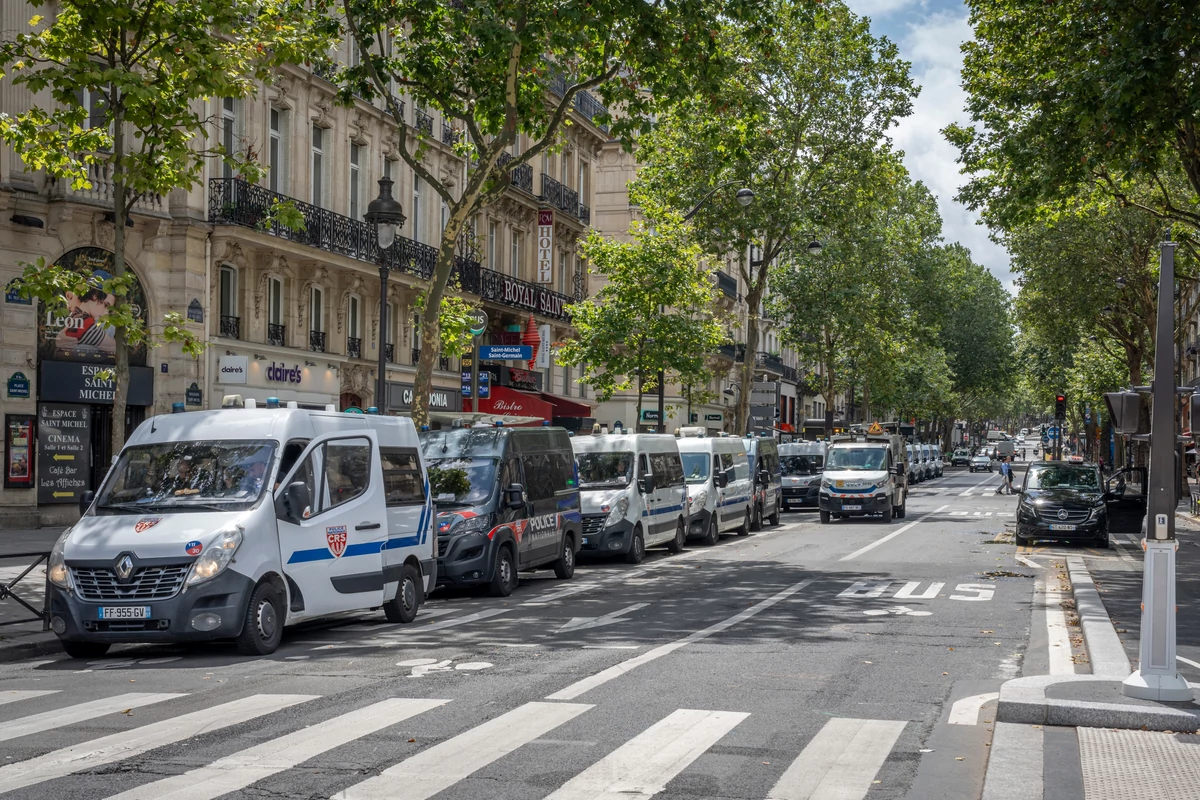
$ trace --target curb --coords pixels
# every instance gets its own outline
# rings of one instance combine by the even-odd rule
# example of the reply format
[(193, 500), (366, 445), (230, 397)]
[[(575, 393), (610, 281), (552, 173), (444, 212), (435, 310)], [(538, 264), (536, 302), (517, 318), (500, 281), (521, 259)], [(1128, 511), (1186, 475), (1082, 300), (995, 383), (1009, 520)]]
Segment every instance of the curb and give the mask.
[(1052, 699), (1046, 698), (1046, 690), (1053, 684), (1098, 681), (1110, 682), (1116, 679), (1110, 676), (1087, 675), (1035, 676), (1011, 680), (1002, 685), (995, 720), (1012, 723), (1075, 727), (1088, 727), (1180, 732), (1200, 730), (1200, 710), (1194, 711), (1155, 706)]
[(38, 637), (32, 641), (8, 643), (0, 640), (0, 663), (12, 662), (34, 657), (51, 654), (63, 654), (62, 646), (55, 635), (47, 634), (46, 636)]
[(1066, 561), (1077, 611), (1093, 675), (1122, 680), (1132, 673), (1130, 661), (1090, 575), (1081, 557), (1068, 557)]

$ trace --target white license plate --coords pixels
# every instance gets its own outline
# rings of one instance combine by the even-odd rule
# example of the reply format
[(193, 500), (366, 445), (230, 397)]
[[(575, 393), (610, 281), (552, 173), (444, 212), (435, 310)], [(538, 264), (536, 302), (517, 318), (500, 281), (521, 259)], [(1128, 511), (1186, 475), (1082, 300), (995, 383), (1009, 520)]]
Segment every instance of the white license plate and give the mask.
[(858, 504), (843, 504), (842, 507), (843, 510), (861, 510), (862, 506)]
[(141, 619), (152, 619), (151, 607), (147, 606), (129, 606), (127, 607), (102, 607), (98, 609), (98, 618), (102, 620)]
[(1071, 524), (1052, 524), (1048, 527), (1053, 531), (1075, 531), (1078, 526)]
[(582, 540), (582, 544), (586, 545), (587, 543), (588, 545), (588, 537), (583, 537)]

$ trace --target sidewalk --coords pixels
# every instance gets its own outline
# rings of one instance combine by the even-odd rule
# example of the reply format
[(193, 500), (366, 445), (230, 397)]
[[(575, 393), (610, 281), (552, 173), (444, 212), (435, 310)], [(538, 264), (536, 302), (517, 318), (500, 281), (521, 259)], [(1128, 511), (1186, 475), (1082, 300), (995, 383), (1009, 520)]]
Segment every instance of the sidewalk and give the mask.
[[(41, 655), (61, 653), (61, 647), (53, 633), (43, 630), (42, 623), (34, 619), (27, 609), (11, 598), (0, 600), (0, 662), (11, 661)], [(53, 527), (36, 529), (0, 531), (0, 585), (7, 586), (25, 571), (36, 557), (11, 558), (8, 554), (23, 553), (48, 553), (64, 528)], [(45, 579), (44, 561), (22, 578), (12, 589), (12, 593), (37, 609), (41, 609), (44, 601)]]
[[(1008, 681), (1001, 689), (983, 800), (1118, 800), (1140, 798), (1159, 800), (1194, 800), (1200, 792), (1200, 702), (1162, 703), (1125, 697), (1121, 681), (1137, 667), (1142, 583), (1140, 548), (1126, 546), (1139, 565), (1133, 573), (1097, 558), (1088, 565), (1086, 551), (1053, 562), (1066, 569), (1087, 655), (1084, 674), (1031, 675)], [(1181, 675), (1200, 688), (1200, 536), (1200, 518), (1180, 513), (1177, 519), (1178, 554), (1177, 561), (1177, 641)]]

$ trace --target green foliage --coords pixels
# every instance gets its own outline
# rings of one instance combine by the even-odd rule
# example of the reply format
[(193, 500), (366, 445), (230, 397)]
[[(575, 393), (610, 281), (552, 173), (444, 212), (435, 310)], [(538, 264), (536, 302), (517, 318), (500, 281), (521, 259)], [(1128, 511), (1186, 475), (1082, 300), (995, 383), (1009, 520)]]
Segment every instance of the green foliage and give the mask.
[[(471, 352), (474, 338), (469, 329), (471, 324), (470, 313), (480, 308), (479, 303), (465, 298), (458, 294), (460, 287), (455, 283), (450, 287), (455, 293), (443, 295), (440, 303), (439, 324), (441, 347), (440, 353), (447, 356), (461, 356)], [(415, 297), (414, 306), (418, 311), (424, 312), (426, 294), (422, 292)]]
[(451, 494), (457, 496), (469, 494), (471, 486), (466, 471), (458, 468), (441, 468), (431, 465), (428, 470), (428, 476), (431, 492), (435, 498), (442, 494)]
[(567, 341), (557, 352), (558, 363), (583, 368), (583, 380), (594, 388), (601, 402), (630, 387), (639, 376), (642, 389), (656, 387), (659, 369), (682, 385), (705, 385), (710, 377), (707, 356), (728, 339), (723, 321), (716, 313), (712, 278), (700, 262), (700, 247), (691, 241), (688, 229), (676, 216), (664, 212), (651, 227), (635, 222), (630, 243), (607, 239), (593, 230), (582, 247), (593, 272), (605, 278), (605, 285), (590, 299), (568, 306), (578, 337)]

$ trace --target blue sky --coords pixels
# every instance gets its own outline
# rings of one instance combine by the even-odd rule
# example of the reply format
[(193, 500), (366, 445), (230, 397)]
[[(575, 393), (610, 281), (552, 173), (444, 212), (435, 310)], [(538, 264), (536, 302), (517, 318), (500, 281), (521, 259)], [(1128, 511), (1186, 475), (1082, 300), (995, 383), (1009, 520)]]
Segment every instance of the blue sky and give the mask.
[(887, 37), (898, 45), (903, 58), (911, 62), (913, 79), (922, 87), (911, 116), (901, 121), (892, 134), (897, 147), (905, 152), (904, 163), (914, 178), (923, 181), (937, 198), (943, 221), (943, 233), (946, 241), (957, 241), (970, 249), (975, 260), (988, 268), (1012, 291), (1012, 281), (1007, 253), (988, 238), (987, 229), (977, 223), (977, 217), (952, 199), (964, 180), (955, 161), (956, 152), (938, 132), (952, 121), (969, 121), (964, 108), (965, 94), (960, 86), (961, 44), (972, 37), (966, 6), (959, 0), (845, 0), (853, 12), (870, 18), (873, 33)]

